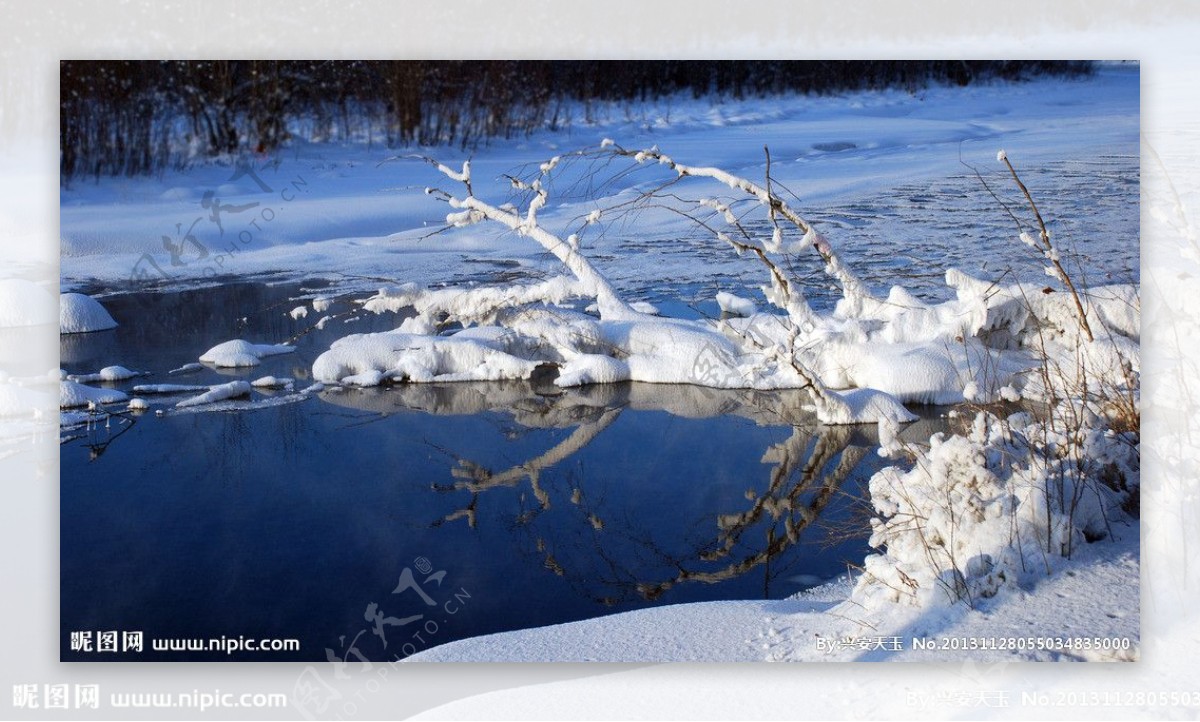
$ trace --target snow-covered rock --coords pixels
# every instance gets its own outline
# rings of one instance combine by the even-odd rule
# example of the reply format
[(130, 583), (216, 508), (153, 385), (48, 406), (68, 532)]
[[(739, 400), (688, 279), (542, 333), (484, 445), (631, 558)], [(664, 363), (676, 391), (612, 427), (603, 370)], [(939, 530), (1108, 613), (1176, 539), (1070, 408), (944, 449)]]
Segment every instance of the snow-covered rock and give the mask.
[(139, 376), (145, 374), (142, 372), (136, 372), (119, 365), (113, 365), (101, 369), (99, 372), (90, 374), (74, 374), (67, 377), (70, 380), (81, 383), (89, 383), (99, 381), (120, 381)]
[(70, 408), (86, 406), (90, 403), (100, 404), (119, 403), (127, 401), (128, 397), (125, 393), (110, 389), (100, 389), (88, 386), (69, 380), (61, 380), (60, 385), (60, 408)]
[(274, 376), (265, 376), (252, 381), (251, 386), (257, 388), (281, 388), (293, 384), (292, 380), (288, 378), (278, 378)]
[(200, 357), (199, 361), (219, 367), (247, 367), (260, 365), (262, 357), (293, 352), (295, 347), (287, 345), (255, 344), (239, 339), (225, 342), (211, 348)]
[(114, 328), (118, 325), (105, 308), (97, 301), (89, 296), (77, 293), (64, 293), (60, 295), (59, 318), (60, 334), (80, 333), (100, 331)]

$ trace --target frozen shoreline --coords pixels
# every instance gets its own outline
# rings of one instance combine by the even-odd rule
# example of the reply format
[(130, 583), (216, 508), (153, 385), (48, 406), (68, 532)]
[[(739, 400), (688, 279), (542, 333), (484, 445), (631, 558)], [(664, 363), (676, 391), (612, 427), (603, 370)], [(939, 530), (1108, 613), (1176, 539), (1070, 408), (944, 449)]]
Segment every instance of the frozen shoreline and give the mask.
[[(263, 193), (249, 177), (229, 184), (230, 165), (204, 164), (156, 178), (80, 180), (61, 191), (61, 272), (64, 290), (98, 286), (110, 292), (128, 289), (134, 276), (165, 287), (188, 287), (248, 278), (288, 279), (325, 275), (346, 289), (373, 290), (382, 282), (458, 283), (501, 268), (536, 275), (554, 266), (525, 239), (470, 231), (426, 237), (444, 223), (445, 207), (420, 192), (441, 176), (420, 161), (379, 162), (397, 152), (431, 153), (452, 166), (469, 157), (480, 182), (611, 136), (629, 147), (661, 145), (682, 161), (715, 165), (751, 177), (761, 177), (764, 143), (771, 147), (773, 176), (802, 197), (804, 211), (845, 206), (844, 216), (832, 216), (821, 227), (839, 244), (855, 244), (861, 220), (853, 217), (855, 203), (886, 188), (908, 187), (912, 203), (930, 203), (929, 189), (961, 176), (964, 189), (980, 190), (964, 162), (991, 168), (997, 148), (1006, 147), (1025, 167), (1069, 163), (1062, 176), (1080, 182), (1119, 183), (1095, 175), (1124, 154), (1137, 170), (1139, 113), (1136, 69), (1104, 66), (1094, 78), (923, 90), (916, 95), (886, 91), (823, 97), (764, 99), (711, 104), (708, 99), (676, 101), (649, 106), (643, 119), (610, 118), (563, 133), (540, 132), (525, 140), (497, 142), (466, 154), (454, 149), (368, 149), (366, 145), (295, 145), (259, 173), (272, 192)], [(685, 279), (708, 276), (711, 260), (638, 248), (645, 241), (605, 234), (588, 250), (608, 258), (603, 271), (623, 290), (645, 290), (645, 269), (634, 261), (641, 253), (652, 252), (662, 277)], [(1107, 225), (1088, 242), (1088, 254), (1121, 253), (1119, 213), (1085, 203), (1088, 215), (1104, 214)], [(889, 221), (879, 229), (886, 247), (911, 253), (932, 239), (903, 230), (901, 222)], [(541, 222), (565, 229), (593, 207), (569, 201), (541, 212)], [(222, 203), (253, 207), (224, 215), (219, 229), (198, 201), (204, 189), (220, 189)], [(610, 187), (599, 201), (616, 200), (638, 188), (627, 184)], [(685, 229), (677, 219), (655, 218), (664, 235)], [(950, 188), (941, 203), (950, 203), (961, 190)], [(1087, 201), (1067, 194), (1054, 202)], [(1002, 215), (996, 230), (1008, 231)]]
[[(1119, 541), (1097, 543), (1030, 589), (1005, 592), (971, 610), (963, 606), (921, 609), (897, 605), (887, 614), (866, 617), (874, 629), (853, 622), (861, 612), (845, 601), (853, 586), (845, 578), (782, 600), (733, 601), (681, 604), (623, 613), (576, 622), (465, 639), (424, 650), (406, 659), (411, 662), (684, 662), (779, 661), (802, 662), (840, 661), (943, 662), (970, 660), (981, 663), (1008, 661), (1136, 661), (1140, 644), (1139, 584), (1140, 564), (1140, 523), (1122, 528)], [(1037, 647), (1039, 640), (1084, 640), (1093, 638), (1129, 641), (1129, 650), (968, 649), (971, 644), (994, 647), (1003, 644)], [(864, 650), (838, 645), (849, 638), (876, 645), (882, 637), (885, 648)], [(952, 648), (919, 650), (913, 648), (914, 637)], [(893, 636), (899, 637), (904, 650), (891, 650)]]

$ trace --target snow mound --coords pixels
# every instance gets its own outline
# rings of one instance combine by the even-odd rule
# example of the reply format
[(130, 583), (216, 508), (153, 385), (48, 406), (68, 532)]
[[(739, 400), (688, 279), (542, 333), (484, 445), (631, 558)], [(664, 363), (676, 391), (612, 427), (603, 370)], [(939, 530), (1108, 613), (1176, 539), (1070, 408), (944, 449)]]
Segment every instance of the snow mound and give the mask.
[(399, 331), (371, 334), (356, 334), (338, 340), (313, 363), (313, 376), (317, 381), (325, 383), (346, 383), (356, 385), (377, 385), (387, 379), (417, 382), (450, 381), (490, 381), (529, 378), (538, 363), (514, 356), (504, 350), (503, 328), (483, 327), (463, 331), (451, 337), (434, 337), (404, 333)]
[(716, 300), (722, 312), (731, 316), (749, 317), (754, 315), (757, 311), (756, 305), (753, 301), (725, 292), (718, 292), (716, 295)]
[(149, 404), (144, 399), (138, 398), (132, 398), (128, 404), (128, 409), (132, 411), (145, 411), (150, 408)]
[(108, 330), (116, 327), (117, 323), (100, 303), (91, 297), (77, 293), (65, 293), (60, 295), (59, 318), (60, 334), (81, 333)]
[(293, 381), (289, 378), (278, 378), (274, 376), (265, 376), (252, 381), (251, 386), (258, 388), (279, 388), (292, 385)]
[(60, 408), (70, 408), (86, 406), (90, 403), (103, 404), (124, 402), (128, 400), (128, 396), (122, 392), (109, 389), (99, 389), (91, 387), (69, 380), (61, 380), (60, 385)]
[(119, 365), (113, 365), (101, 369), (99, 372), (90, 374), (71, 375), (67, 377), (70, 380), (81, 383), (87, 383), (99, 381), (119, 381), (144, 375), (144, 372), (136, 372)]
[(260, 364), (262, 357), (293, 352), (296, 347), (287, 345), (255, 344), (239, 339), (225, 342), (210, 349), (198, 358), (202, 362), (225, 368), (256, 366)]
[(0, 383), (0, 418), (31, 417), (39, 417), (40, 411), (52, 397), (48, 395), (10, 383)]
[(859, 424), (876, 423), (883, 419), (906, 424), (919, 418), (907, 410), (900, 401), (890, 394), (875, 389), (861, 388), (844, 391), (829, 391), (828, 393), (842, 403), (835, 403), (821, 413), (821, 422), (828, 424)]
[(0, 279), (0, 328), (19, 327), (53, 323), (53, 296), (37, 284), (21, 279)]
[(251, 385), (241, 380), (214, 386), (204, 393), (181, 401), (176, 404), (177, 409), (213, 403), (224, 400), (246, 396), (251, 393)]

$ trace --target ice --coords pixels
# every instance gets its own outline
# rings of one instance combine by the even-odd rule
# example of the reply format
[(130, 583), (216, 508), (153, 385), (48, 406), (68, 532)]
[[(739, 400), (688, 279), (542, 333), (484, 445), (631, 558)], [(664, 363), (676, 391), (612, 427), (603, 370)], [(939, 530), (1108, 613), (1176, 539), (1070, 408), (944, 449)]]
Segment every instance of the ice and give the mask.
[(172, 375), (190, 373), (193, 372), (203, 370), (204, 366), (199, 363), (187, 363), (180, 367), (167, 372)]
[(117, 323), (100, 303), (91, 297), (77, 293), (63, 293), (60, 297), (59, 326), (61, 334), (93, 332), (111, 329), (116, 327)]
[(287, 345), (255, 344), (239, 339), (222, 343), (210, 349), (200, 357), (199, 361), (219, 367), (248, 367), (260, 365), (262, 357), (293, 352), (295, 347)]
[(96, 404), (120, 403), (128, 400), (128, 396), (120, 391), (108, 389), (100, 389), (88, 386), (69, 380), (61, 380), (60, 385), (60, 408), (71, 408)]
[(204, 405), (239, 397), (248, 396), (251, 392), (251, 387), (249, 383), (240, 380), (210, 387), (205, 393), (181, 401), (176, 404), (177, 409)]
[(159, 384), (150, 384), (148, 385), (135, 385), (131, 391), (135, 394), (146, 395), (169, 394), (190, 393), (207, 390), (210, 386), (206, 385)]
[(148, 402), (140, 398), (134, 398), (129, 400), (128, 405), (128, 409), (132, 411), (147, 411), (150, 407)]

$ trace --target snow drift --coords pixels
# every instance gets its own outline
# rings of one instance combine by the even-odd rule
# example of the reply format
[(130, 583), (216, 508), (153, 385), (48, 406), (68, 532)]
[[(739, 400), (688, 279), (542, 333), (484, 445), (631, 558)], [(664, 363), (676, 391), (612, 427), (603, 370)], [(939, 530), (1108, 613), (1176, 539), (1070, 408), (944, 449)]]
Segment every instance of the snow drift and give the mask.
[(96, 300), (83, 294), (75, 293), (64, 293), (60, 295), (59, 318), (60, 334), (94, 332), (115, 328), (117, 324), (105, 308)]

